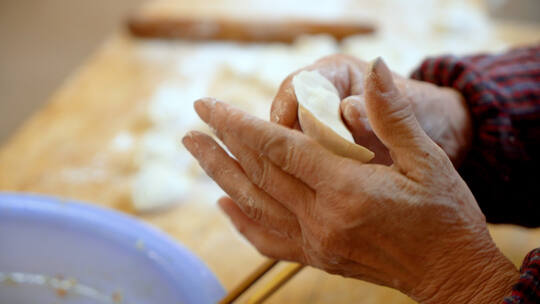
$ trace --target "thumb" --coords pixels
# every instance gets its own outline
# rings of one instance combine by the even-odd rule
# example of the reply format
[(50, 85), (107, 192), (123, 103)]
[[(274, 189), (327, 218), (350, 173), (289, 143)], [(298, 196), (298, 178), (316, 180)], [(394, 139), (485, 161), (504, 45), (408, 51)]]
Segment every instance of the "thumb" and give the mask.
[(440, 151), (437, 146), (426, 134), (420, 126), (415, 116), (411, 105), (408, 99), (401, 94), (395, 85), (390, 71), (382, 59), (379, 56), (372, 64), (368, 71), (365, 83), (365, 101), (367, 116), (375, 134), (389, 150), (394, 164), (406, 172), (415, 171), (421, 163), (426, 163), (432, 154), (436, 154)]

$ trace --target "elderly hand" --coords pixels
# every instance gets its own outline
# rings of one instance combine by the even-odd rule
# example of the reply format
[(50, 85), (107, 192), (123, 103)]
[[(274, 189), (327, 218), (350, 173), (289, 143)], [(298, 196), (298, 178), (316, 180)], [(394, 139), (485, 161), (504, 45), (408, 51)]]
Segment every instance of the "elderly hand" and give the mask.
[[(421, 302), (430, 303), (492, 303), (503, 298), (519, 275), (512, 263), (501, 254), (490, 237), (485, 220), (471, 193), (444, 152), (424, 132), (416, 119), (411, 105), (394, 84), (390, 72), (382, 61), (378, 60), (368, 72), (363, 93), (366, 113), (375, 134), (389, 151), (393, 165), (365, 164), (333, 154), (299, 131), (258, 119), (228, 105), (211, 99), (197, 101), (194, 106), (201, 119), (211, 126), (236, 159), (231, 158), (211, 137), (199, 132), (191, 132), (183, 138), (183, 143), (204, 169), (230, 197), (222, 198), (219, 203), (238, 230), (263, 254), (273, 258), (300, 262), (329, 272), (393, 287)], [(343, 93), (348, 83), (344, 79), (339, 88)]]
[[(368, 66), (366, 62), (350, 56), (342, 55), (333, 55), (324, 58), (311, 65), (292, 74), (283, 82), (272, 104), (271, 121), (293, 128), (300, 129), (297, 120), (297, 102), (292, 83), (292, 78), (302, 70), (316, 70), (330, 80), (337, 88), (342, 98), (341, 109), (343, 119), (357, 143), (366, 147), (374, 152), (376, 156), (372, 163), (390, 164), (391, 160), (387, 149), (375, 135), (368, 121), (365, 108), (363, 80)], [(472, 127), (467, 107), (459, 92), (449, 88), (443, 88), (424, 82), (409, 79), (393, 74), (393, 78), (402, 96), (412, 105), (413, 111), (421, 126), (430, 138), (442, 148), (457, 168), (470, 146), (472, 134)]]

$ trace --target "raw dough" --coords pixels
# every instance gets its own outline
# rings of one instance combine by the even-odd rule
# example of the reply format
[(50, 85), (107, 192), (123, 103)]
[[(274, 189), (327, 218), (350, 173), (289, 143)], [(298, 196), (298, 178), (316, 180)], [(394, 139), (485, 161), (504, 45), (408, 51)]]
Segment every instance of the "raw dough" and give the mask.
[(362, 162), (368, 162), (374, 157), (374, 153), (364, 147), (354, 143), (354, 139), (346, 127), (341, 118), (340, 111), (340, 99), (339, 94), (334, 85), (317, 71), (302, 71), (293, 78), (293, 84), (298, 103), (298, 117), (300, 125), (304, 133), (313, 138), (323, 146), (338, 155), (349, 158), (355, 159)]

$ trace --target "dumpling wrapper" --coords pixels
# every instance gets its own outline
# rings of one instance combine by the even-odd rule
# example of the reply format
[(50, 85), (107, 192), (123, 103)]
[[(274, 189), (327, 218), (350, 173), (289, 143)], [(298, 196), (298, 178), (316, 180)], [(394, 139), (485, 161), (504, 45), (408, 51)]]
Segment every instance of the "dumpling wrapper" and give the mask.
[(340, 108), (340, 99), (338, 91), (332, 83), (317, 71), (302, 71), (293, 78), (293, 85), (298, 103), (298, 117), (299, 123), (304, 133), (312, 138), (327, 149), (338, 155), (357, 160), (364, 163), (368, 162), (374, 157), (374, 153), (366, 148), (355, 143), (351, 134), (341, 119)]

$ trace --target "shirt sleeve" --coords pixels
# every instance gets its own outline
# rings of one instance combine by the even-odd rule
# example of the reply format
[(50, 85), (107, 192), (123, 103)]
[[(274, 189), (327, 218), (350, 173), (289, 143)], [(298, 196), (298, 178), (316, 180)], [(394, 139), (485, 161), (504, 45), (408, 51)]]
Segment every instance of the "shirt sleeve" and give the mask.
[(486, 54), (465, 57), (447, 56), (426, 59), (417, 70), (413, 72), (412, 78), (433, 83), (437, 85), (451, 87), (461, 92), (467, 102), (473, 122), (474, 133), (472, 146), (461, 166), (458, 170), (470, 188), (488, 221), (494, 223), (509, 223), (532, 227), (540, 227), (540, 44), (536, 46), (517, 48), (501, 54), (492, 55)]
[[(502, 54), (494, 55), (485, 54), (466, 57), (446, 56), (435, 58), (429, 58), (413, 73), (412, 78), (433, 83), (437, 85), (451, 87), (461, 92), (467, 103), (472, 117), (474, 129), (473, 144), (463, 164), (458, 170), (470, 188), (489, 222), (498, 223), (510, 223), (533, 227), (540, 226), (540, 59), (540, 45), (530, 47), (517, 48)], [(503, 300), (503, 304), (517, 304), (540, 303), (540, 247), (529, 253), (522, 264), (520, 280), (513, 286), (512, 294)]]
[(529, 253), (526, 257), (520, 269), (521, 275), (518, 281), (514, 286), (511, 295), (503, 300), (503, 304), (529, 304), (540, 303), (540, 248), (537, 248)]

